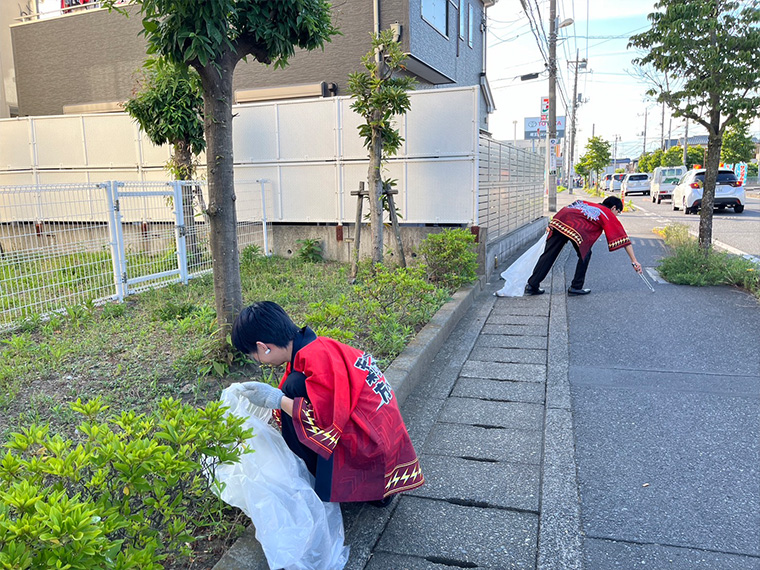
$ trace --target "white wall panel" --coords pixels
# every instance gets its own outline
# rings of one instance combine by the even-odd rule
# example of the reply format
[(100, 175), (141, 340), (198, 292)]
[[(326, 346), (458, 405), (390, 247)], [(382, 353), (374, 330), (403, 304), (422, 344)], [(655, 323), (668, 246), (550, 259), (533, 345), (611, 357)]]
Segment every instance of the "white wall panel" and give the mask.
[(84, 134), (82, 128), (82, 116), (72, 116), (70, 117), (47, 117), (34, 119), (35, 139), (37, 151), (37, 166), (41, 168), (79, 168), (86, 165), (84, 147)]
[(236, 205), (238, 217), (238, 221), (252, 221), (261, 219), (261, 184), (255, 180), (268, 180), (264, 184), (264, 197), (267, 220), (279, 219), (280, 213), (279, 190), (279, 170), (277, 166), (260, 167), (244, 166), (237, 166), (235, 170), (235, 181)]
[(152, 143), (145, 133), (140, 131), (139, 135), (140, 139), (140, 147), (143, 167), (163, 167), (171, 157), (172, 149), (170, 145), (165, 145), (157, 146)]
[(336, 155), (336, 120), (335, 101), (330, 99), (312, 101), (277, 104), (281, 160), (334, 160)]
[[(249, 182), (264, 178), (271, 180), (267, 187), (267, 216), (270, 221), (295, 222), (354, 222), (356, 198), (349, 193), (367, 178), (367, 151), (356, 129), (362, 119), (350, 109), (350, 97), (322, 99), (235, 105), (233, 136), (236, 181), (249, 183), (240, 195), (260, 196), (260, 187)], [(410, 94), (412, 106), (406, 117), (400, 117), (397, 125), (406, 141), (399, 153), (386, 164), (389, 171), (383, 175), (398, 179), (396, 202), (403, 216), (402, 223), (471, 223), (476, 219), (473, 205), (478, 189), (473, 167), (478, 155), (477, 88), (421, 90)], [(2, 174), (5, 163), (21, 165), (30, 149), (26, 121), (0, 119), (0, 185), (25, 184), (39, 182), (45, 184), (114, 180), (165, 181), (171, 176), (163, 168), (171, 153), (170, 146), (154, 146), (126, 114), (32, 118), (38, 158), (37, 164), (20, 166), (31, 170), (10, 178)], [(259, 215), (241, 201), (237, 205), (241, 221)], [(462, 157), (462, 161), (441, 161), (440, 157)], [(204, 168), (200, 168), (197, 176), (204, 177)]]
[(28, 119), (16, 120), (0, 121), (0, 169), (29, 169), (32, 165), (32, 158), (30, 136), (30, 128)]
[(129, 116), (120, 113), (118, 114), (91, 115), (82, 117), (84, 127), (84, 132), (86, 144), (86, 164), (91, 167), (136, 167), (139, 163), (137, 137), (137, 126)]
[(406, 196), (408, 212), (405, 222), (432, 223), (469, 223), (474, 219), (472, 186), (473, 182), (474, 162), (467, 160), (459, 161), (409, 162), (407, 166), (408, 172), (407, 186), (410, 189)]
[(405, 116), (408, 129), (406, 135), (406, 155), (410, 157), (437, 156), (470, 155), (478, 152), (477, 90), (462, 90), (458, 89), (444, 90), (436, 89), (413, 93), (411, 99), (412, 111)]
[[(84, 170), (79, 170), (75, 171), (38, 171), (39, 184), (49, 184), (88, 183), (88, 173)], [(108, 175), (104, 174), (102, 180), (108, 179)]]
[(368, 156), (368, 150), (364, 145), (364, 139), (359, 136), (358, 127), (364, 122), (362, 118), (350, 108), (350, 99), (340, 99), (341, 135), (341, 143), (343, 158), (351, 160), (356, 159), (366, 159)]
[[(323, 222), (335, 222), (337, 218), (337, 168), (333, 163), (317, 165), (288, 165), (282, 166), (280, 171), (282, 204), (283, 210), (281, 220), (286, 221)], [(271, 221), (279, 221), (277, 218)]]
[[(6, 172), (0, 171), (0, 186), (14, 186), (35, 184), (34, 174), (31, 172)], [(1, 217), (0, 221), (4, 221)]]
[(244, 105), (236, 106), (233, 121), (233, 155), (236, 163), (244, 163), (268, 161), (273, 161), (277, 159), (277, 133), (276, 110), (275, 105)]
[[(359, 189), (359, 182), (365, 182), (365, 190), (368, 172), (368, 161), (361, 163), (344, 163), (343, 170), (344, 190), (341, 197), (343, 214), (341, 219), (345, 223), (355, 223), (357, 198), (350, 193)], [(405, 165), (402, 161), (395, 161), (388, 164), (382, 175), (384, 179), (390, 178), (398, 180), (395, 189), (399, 192), (394, 197), (394, 202), (402, 217), (401, 223), (406, 222), (407, 209), (406, 204)], [(369, 202), (365, 199), (363, 206), (363, 215), (369, 214)]]

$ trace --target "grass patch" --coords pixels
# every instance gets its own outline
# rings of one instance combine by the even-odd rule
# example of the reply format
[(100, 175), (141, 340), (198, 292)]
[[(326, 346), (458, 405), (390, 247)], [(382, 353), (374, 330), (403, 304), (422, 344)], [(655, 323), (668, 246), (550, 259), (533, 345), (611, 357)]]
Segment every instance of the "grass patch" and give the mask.
[(751, 261), (740, 256), (717, 251), (711, 247), (706, 256), (697, 241), (688, 232), (688, 227), (682, 224), (670, 225), (659, 231), (670, 249), (671, 255), (663, 259), (658, 268), (659, 274), (672, 283), (696, 286), (727, 285), (739, 287), (748, 291), (760, 299), (760, 267)]

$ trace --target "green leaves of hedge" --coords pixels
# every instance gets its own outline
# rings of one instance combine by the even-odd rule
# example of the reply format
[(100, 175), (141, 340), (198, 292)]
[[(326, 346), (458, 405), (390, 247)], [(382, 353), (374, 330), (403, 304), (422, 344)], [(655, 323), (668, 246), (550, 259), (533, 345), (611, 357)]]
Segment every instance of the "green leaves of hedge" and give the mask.
[(34, 425), (11, 435), (5, 446), (8, 450), (0, 462), (0, 568), (19, 570), (44, 567), (90, 569), (162, 568), (161, 563), (169, 554), (186, 554), (198, 528), (214, 524), (211, 516), (219, 509), (218, 500), (211, 491), (216, 465), (238, 460), (251, 433), (242, 429), (242, 420), (226, 414), (220, 402), (209, 403), (205, 408), (196, 408), (170, 398), (162, 400), (156, 412), (150, 415), (127, 412), (101, 419), (108, 408), (99, 398), (89, 402), (79, 400), (70, 407), (85, 418), (79, 426), (76, 441), (50, 434), (47, 427)]

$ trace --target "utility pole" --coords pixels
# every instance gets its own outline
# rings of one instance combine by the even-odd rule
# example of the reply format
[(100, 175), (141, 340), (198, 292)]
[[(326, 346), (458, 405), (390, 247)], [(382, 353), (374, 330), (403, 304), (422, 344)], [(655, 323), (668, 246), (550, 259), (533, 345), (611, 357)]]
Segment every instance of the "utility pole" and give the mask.
[[(577, 91), (579, 67), (585, 67), (587, 63), (587, 59), (579, 60), (579, 51), (577, 48), (576, 55), (576, 60), (568, 63), (575, 63), (575, 72), (572, 105), (572, 110), (570, 136), (570, 144), (568, 168), (568, 178), (574, 178), (574, 156), (576, 129), (576, 118), (578, 103), (578, 98)], [(572, 194), (573, 186), (571, 181), (569, 186), (571, 195)]]
[(669, 120), (668, 139), (667, 145), (669, 149), (671, 146), (672, 136), (671, 131), (672, 133), (672, 116)]
[(516, 146), (516, 136), (517, 124), (517, 120), (513, 120), (513, 146), (517, 147)]
[(665, 150), (664, 135), (664, 124), (665, 108), (665, 104), (663, 101), (662, 105), (661, 124), (661, 144), (660, 148), (664, 151)]
[[(547, 147), (549, 155), (548, 157), (548, 208), (550, 212), (557, 212), (556, 180), (556, 159), (552, 161), (553, 148), (549, 148), (556, 142), (556, 76), (557, 72), (556, 63), (557, 19), (556, 6), (556, 0), (550, 0), (550, 9), (549, 60), (549, 121), (547, 132), (548, 142)], [(552, 166), (553, 162), (555, 166), (553, 170)]]
[(643, 148), (642, 155), (646, 154), (647, 138), (647, 127), (648, 109), (645, 109), (645, 119), (643, 135)]
[(687, 166), (688, 150), (688, 129), (689, 121), (687, 116), (685, 124), (685, 130), (683, 150), (683, 162), (684, 166)]

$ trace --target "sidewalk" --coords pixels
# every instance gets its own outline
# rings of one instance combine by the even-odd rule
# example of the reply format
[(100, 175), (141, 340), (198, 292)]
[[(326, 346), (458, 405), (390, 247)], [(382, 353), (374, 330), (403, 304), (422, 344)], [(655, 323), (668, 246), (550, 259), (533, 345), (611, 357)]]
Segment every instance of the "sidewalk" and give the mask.
[(427, 485), (396, 500), (386, 512), (346, 507), (347, 540), (353, 551), (347, 568), (375, 570), (470, 568), (581, 568), (577, 487), (575, 483), (567, 376), (567, 332), (563, 263), (557, 263), (550, 292), (539, 298), (498, 298), (492, 295), (501, 283), (488, 284), (451, 335), (402, 409), (422, 462)]

